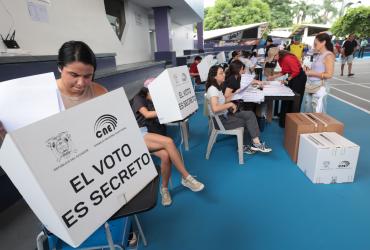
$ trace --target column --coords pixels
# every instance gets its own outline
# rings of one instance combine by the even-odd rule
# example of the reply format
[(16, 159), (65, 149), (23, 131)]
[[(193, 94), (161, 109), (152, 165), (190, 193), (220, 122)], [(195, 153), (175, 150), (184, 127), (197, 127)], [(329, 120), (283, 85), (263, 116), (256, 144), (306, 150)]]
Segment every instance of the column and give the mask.
[(168, 6), (164, 6), (162, 7), (155, 7), (153, 8), (154, 12), (154, 18), (156, 35), (157, 49), (158, 52), (165, 51), (171, 51), (172, 49), (172, 44), (170, 44), (171, 21), (170, 12), (170, 7)]
[(203, 22), (198, 22), (197, 25), (197, 37), (198, 41), (197, 39), (198, 50), (204, 50), (204, 46), (203, 33)]

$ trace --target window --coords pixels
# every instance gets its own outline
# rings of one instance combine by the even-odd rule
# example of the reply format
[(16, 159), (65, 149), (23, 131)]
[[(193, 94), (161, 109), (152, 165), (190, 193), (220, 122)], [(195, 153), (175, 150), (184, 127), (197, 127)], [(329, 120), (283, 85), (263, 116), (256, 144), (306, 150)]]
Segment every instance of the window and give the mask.
[(125, 18), (124, 4), (124, 0), (104, 0), (105, 7), (106, 13), (107, 18), (113, 29), (117, 35), (117, 37), (121, 40), (124, 28), (126, 23)]

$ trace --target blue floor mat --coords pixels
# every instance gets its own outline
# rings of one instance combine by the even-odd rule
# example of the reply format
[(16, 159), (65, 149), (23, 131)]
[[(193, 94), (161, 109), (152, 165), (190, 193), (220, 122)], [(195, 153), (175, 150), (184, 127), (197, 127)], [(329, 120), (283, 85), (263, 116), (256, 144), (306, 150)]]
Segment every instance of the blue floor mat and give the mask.
[(194, 193), (181, 186), (177, 170), (173, 170), (172, 179), (174, 186), (171, 192), (174, 203), (169, 207), (163, 207), (159, 201), (157, 207), (141, 216), (143, 226), (149, 245), (144, 249), (179, 250), (191, 249), (276, 250), (306, 250), (323, 249), (327, 250), (370, 249), (370, 243), (370, 153), (369, 149), (370, 135), (370, 115), (330, 97), (328, 103), (328, 113), (345, 124), (345, 137), (361, 146), (360, 156), (357, 167), (355, 182), (350, 184), (320, 185), (312, 184), (309, 180), (290, 159), (283, 146), (284, 131), (274, 122), (266, 127), (261, 136), (274, 150), (271, 154), (245, 155), (245, 165), (238, 165), (235, 138), (223, 136), (219, 138), (213, 149), (209, 160), (205, 160), (206, 145), (208, 141), (207, 126), (207, 118), (202, 115), (202, 106), (190, 120), (190, 152), (184, 151), (185, 163), (189, 171), (205, 184), (205, 190), (199, 193)]

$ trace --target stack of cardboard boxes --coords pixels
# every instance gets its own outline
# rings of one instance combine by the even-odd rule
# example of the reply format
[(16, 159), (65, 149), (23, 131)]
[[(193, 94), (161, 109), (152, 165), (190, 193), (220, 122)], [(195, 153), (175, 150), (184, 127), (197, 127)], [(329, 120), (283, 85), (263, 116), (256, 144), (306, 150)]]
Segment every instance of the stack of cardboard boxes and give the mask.
[(344, 129), (344, 125), (340, 122), (326, 114), (320, 113), (289, 113), (286, 115), (285, 130), (284, 145), (291, 158), (295, 162), (297, 162), (298, 153), (299, 149), (299, 143), (300, 135), (309, 133), (328, 132), (335, 132), (343, 136)]
[(284, 145), (292, 160), (294, 161), (313, 183), (331, 183), (352, 182), (354, 177), (359, 151), (359, 147), (341, 136), (344, 131), (344, 124), (326, 114), (320, 113), (288, 113), (286, 116)]

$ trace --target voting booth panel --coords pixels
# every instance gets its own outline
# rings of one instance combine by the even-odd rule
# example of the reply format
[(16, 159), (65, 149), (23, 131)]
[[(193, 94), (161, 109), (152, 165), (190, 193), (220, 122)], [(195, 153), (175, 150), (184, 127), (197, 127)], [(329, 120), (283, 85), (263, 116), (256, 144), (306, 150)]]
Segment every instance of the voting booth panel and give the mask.
[(225, 52), (221, 51), (223, 52), (218, 53), (216, 56), (217, 61), (219, 64), (227, 62), (226, 61), (226, 59)]
[(0, 152), (0, 164), (38, 218), (53, 233), (70, 245), (76, 247), (80, 244), (119, 209), (145, 187), (157, 174), (123, 89), (123, 87), (60, 113), (7, 134)]
[(355, 174), (360, 148), (359, 146), (348, 140), (335, 132), (324, 132), (320, 133), (304, 134), (300, 135), (300, 141), (297, 165), (313, 183), (320, 183), (327, 184), (338, 183), (353, 182)]
[(182, 120), (186, 118), (198, 109), (198, 105), (187, 66), (182, 66), (170, 68), (165, 70), (158, 76), (155, 79), (148, 87), (155, 109), (157, 113), (158, 119), (161, 124)]
[(198, 71), (202, 82), (206, 81), (208, 76), (209, 70), (211, 67), (217, 63), (217, 60), (213, 58), (213, 55), (207, 55), (197, 66)]
[(5, 81), (0, 83), (0, 118), (4, 125), (5, 129), (9, 132), (13, 131), (24, 126), (45, 118), (54, 114), (60, 113), (61, 105), (58, 100), (58, 94), (56, 81), (53, 73), (46, 73)]

